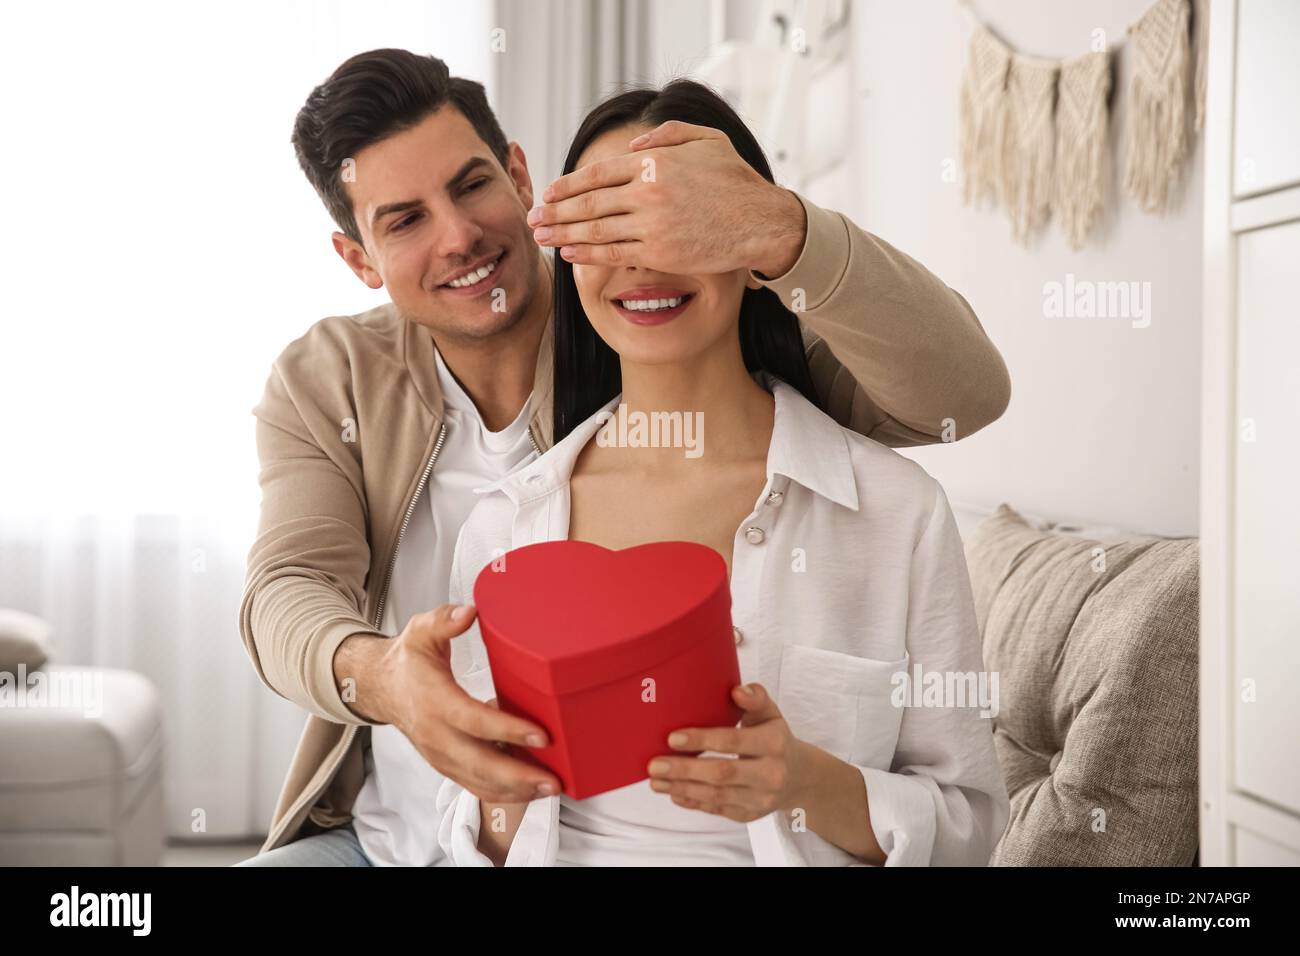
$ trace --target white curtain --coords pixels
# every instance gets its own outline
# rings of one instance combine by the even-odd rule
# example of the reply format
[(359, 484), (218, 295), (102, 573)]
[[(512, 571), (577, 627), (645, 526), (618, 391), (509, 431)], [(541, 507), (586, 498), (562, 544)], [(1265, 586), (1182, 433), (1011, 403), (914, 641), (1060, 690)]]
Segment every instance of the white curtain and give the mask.
[(650, 0), (498, 0), (496, 19), (506, 46), (505, 55), (494, 58), (499, 96), (498, 116), (508, 138), (518, 140), (524, 147), (538, 202), (542, 188), (560, 175), (565, 153), (580, 121), (595, 104), (624, 84), (653, 82), (663, 78), (650, 68), (654, 17), (672, 18), (677, 28), (691, 30), (709, 15), (707, 5), (697, 0), (658, 0), (659, 10), (652, 10)]
[(129, 668), (149, 677), (163, 696), (168, 827), (172, 836), (192, 837), (196, 809), (204, 812), (207, 836), (239, 837), (263, 833), (305, 715), (259, 683), (238, 637), (237, 609), (258, 503), (252, 410), (278, 351), (323, 315), (358, 312), (384, 300), (355, 279), (330, 248), (331, 222), (294, 161), (289, 139), (294, 114), (310, 90), (350, 54), (392, 45), (441, 56), (456, 73), (496, 85), (489, 40), (496, 7), (467, 0), (395, 2), (56, 2), (7, 4), (0, 13), (0, 83), (6, 106), (0, 141), (5, 187), (5, 228), (0, 235), (0, 402), (4, 423), (0, 463), (0, 604), (46, 617), (55, 625), (54, 663)]

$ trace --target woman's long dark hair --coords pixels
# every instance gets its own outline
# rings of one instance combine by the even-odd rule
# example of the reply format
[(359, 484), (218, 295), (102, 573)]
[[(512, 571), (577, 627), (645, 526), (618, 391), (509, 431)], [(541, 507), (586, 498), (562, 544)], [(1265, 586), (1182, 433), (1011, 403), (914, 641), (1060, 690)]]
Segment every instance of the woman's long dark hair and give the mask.
[[(554, 260), (554, 442), (558, 442), (622, 391), (618, 354), (601, 339), (585, 315), (574, 280), (572, 264), (556, 253)], [(690, 80), (676, 80), (660, 89), (632, 89), (613, 96), (595, 107), (580, 126), (567, 155), (562, 173), (572, 173), (580, 156), (595, 138), (610, 130), (636, 123), (656, 126), (665, 121), (675, 120), (718, 129), (728, 137), (739, 156), (769, 182), (776, 182), (760, 145), (733, 109), (720, 96), (706, 86)], [(771, 289), (745, 289), (740, 310), (739, 332), (744, 363), (749, 371), (765, 370), (795, 388), (816, 405), (822, 407), (814, 389), (797, 319)]]

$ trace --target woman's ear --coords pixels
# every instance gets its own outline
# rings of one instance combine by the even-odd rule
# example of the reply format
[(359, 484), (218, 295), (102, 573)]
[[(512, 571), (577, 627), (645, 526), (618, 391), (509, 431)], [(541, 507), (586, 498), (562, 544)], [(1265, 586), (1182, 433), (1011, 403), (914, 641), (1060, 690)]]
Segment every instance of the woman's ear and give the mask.
[(746, 270), (746, 279), (745, 286), (747, 289), (756, 290), (760, 289), (764, 287), (760, 281), (756, 279), (751, 270)]

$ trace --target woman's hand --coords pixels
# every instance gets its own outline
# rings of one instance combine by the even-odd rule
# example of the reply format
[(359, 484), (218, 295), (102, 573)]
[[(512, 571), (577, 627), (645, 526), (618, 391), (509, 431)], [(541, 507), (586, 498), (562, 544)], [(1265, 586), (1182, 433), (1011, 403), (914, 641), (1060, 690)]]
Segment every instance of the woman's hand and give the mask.
[(480, 823), (477, 849), (491, 860), (494, 867), (503, 867), (514, 838), (528, 805), (527, 803), (492, 804), (479, 799)]
[[(528, 802), (493, 803), (479, 798), (480, 823), (477, 849), (491, 860), (494, 867), (503, 867), (516, 833), (528, 806)], [(489, 707), (500, 710), (497, 699), (493, 698), (485, 702)], [(506, 744), (497, 741), (496, 746), (506, 751)]]
[(776, 705), (761, 683), (734, 687), (732, 697), (744, 711), (740, 727), (684, 728), (669, 735), (669, 745), (675, 749), (694, 752), (708, 751), (737, 755), (736, 759), (714, 757), (658, 756), (649, 763), (652, 789), (669, 794), (677, 805), (728, 817), (739, 822), (751, 822), (776, 810), (789, 811), (802, 806), (813, 785), (812, 772), (815, 762), (811, 746), (794, 737)]

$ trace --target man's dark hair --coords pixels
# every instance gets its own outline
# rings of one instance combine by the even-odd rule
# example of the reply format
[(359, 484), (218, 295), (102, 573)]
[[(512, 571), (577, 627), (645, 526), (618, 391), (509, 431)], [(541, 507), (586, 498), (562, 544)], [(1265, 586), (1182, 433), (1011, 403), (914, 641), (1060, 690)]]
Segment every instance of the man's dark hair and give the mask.
[(357, 242), (362, 242), (351, 202), (342, 179), (344, 161), (373, 144), (416, 125), (449, 102), (464, 115), (504, 169), (508, 164), (508, 143), (488, 103), (482, 84), (450, 75), (445, 62), (432, 56), (421, 56), (402, 49), (377, 49), (353, 56), (338, 67), (332, 75), (312, 91), (295, 119), (292, 141), (299, 164), (342, 232)]

